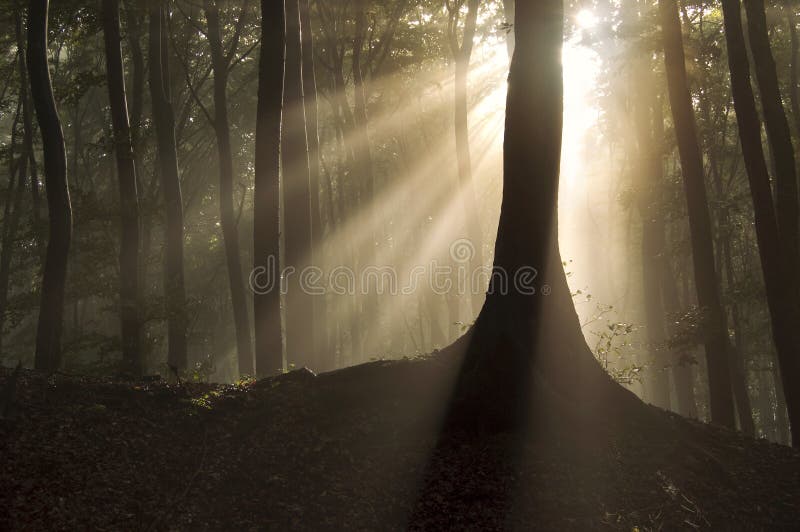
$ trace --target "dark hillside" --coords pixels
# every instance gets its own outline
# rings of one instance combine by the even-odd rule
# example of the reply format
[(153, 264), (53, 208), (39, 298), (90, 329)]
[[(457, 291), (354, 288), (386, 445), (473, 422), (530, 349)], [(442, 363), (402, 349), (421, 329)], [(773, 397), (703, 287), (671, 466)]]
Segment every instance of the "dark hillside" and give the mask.
[[(537, 529), (556, 530), (794, 529), (800, 516), (800, 454), (793, 450), (652, 409), (646, 420), (589, 420), (556, 404), (539, 404), (536, 429), (522, 439), (506, 434), (474, 434), (454, 428), (438, 438), (442, 396), (452, 380), (454, 360), (445, 353), (426, 358), (376, 362), (317, 376), (305, 370), (238, 386), (139, 384), (24, 371), (19, 375), (10, 418), (0, 422), (0, 527), (4, 530), (222, 530), (270, 530)], [(12, 372), (3, 370), (2, 385), (7, 387)]]

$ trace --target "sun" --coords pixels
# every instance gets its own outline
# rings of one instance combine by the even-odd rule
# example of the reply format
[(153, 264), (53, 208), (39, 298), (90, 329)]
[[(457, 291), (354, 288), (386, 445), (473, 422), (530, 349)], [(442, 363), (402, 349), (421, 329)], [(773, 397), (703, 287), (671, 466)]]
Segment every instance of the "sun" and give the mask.
[(583, 29), (588, 29), (592, 28), (597, 25), (598, 21), (597, 17), (591, 10), (587, 9), (583, 9), (579, 11), (575, 17), (575, 20), (578, 26)]

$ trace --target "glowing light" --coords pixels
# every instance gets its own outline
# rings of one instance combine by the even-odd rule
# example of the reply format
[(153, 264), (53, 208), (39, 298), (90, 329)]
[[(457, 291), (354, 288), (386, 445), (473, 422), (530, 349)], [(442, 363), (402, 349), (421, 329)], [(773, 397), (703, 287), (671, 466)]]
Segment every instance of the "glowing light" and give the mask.
[(578, 26), (583, 29), (588, 29), (592, 28), (597, 25), (598, 21), (597, 17), (592, 11), (587, 9), (582, 9), (584, 10), (579, 11), (575, 17), (575, 20)]

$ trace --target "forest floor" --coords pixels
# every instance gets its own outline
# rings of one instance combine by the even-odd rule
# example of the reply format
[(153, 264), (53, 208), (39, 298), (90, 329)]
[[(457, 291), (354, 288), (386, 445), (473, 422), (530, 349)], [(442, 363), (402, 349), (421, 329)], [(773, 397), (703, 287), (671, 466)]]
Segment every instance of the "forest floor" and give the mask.
[[(590, 421), (550, 409), (539, 414), (544, 421), (524, 435), (439, 432), (453, 372), (450, 361), (435, 357), (377, 362), (316, 376), (306, 370), (243, 385), (140, 383), (23, 371), (15, 380), (14, 403), (0, 422), (0, 530), (494, 530), (681, 530), (788, 530), (800, 527), (800, 452), (653, 409), (646, 422)], [(12, 370), (0, 370), (0, 390), (8, 389)]]

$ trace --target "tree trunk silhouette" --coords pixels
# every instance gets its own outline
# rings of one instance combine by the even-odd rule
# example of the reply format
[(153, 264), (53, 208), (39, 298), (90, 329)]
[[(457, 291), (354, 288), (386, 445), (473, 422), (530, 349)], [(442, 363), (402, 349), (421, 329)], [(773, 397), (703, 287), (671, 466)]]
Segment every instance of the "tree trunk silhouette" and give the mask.
[(9, 148), (9, 179), (3, 213), (2, 237), (0, 236), (0, 353), (2, 356), (2, 344), (8, 299), (10, 275), (13, 255), (17, 244), (16, 240), (20, 217), (22, 201), (27, 173), (29, 156), (25, 149), (25, 141), (23, 137), (23, 148), (16, 162), (15, 157), (17, 142), (17, 128), (19, 121), (24, 94), (27, 89), (26, 85), (21, 85), (17, 108), (12, 124), (11, 137)]
[(44, 262), (45, 252), (44, 234), (42, 219), (42, 210), (38, 168), (34, 150), (33, 129), (30, 94), (26, 64), (26, 47), (22, 27), (22, 14), (18, 12), (15, 17), (16, 31), (19, 59), (19, 71), (21, 91), (20, 95), (23, 125), (23, 147), (24, 153), (27, 158), (30, 172), (29, 180), (32, 204), (32, 225), (35, 242), (40, 259)]
[(792, 433), (792, 444), (800, 447), (800, 391), (795, 384), (800, 381), (800, 330), (797, 326), (800, 316), (796, 299), (797, 287), (794, 266), (788, 256), (782, 251), (765, 158), (761, 144), (760, 125), (751, 84), (739, 0), (723, 0), (722, 5), (733, 98), (740, 139), (753, 202), (756, 233), (772, 327), (772, 333), (777, 353)]
[[(637, 208), (642, 225), (641, 250), (642, 274), (642, 289), (648, 349), (652, 363), (647, 372), (651, 403), (665, 409), (670, 409), (670, 365), (665, 347), (667, 323), (661, 291), (666, 249), (665, 224), (658, 193), (664, 178), (663, 165), (663, 122), (662, 103), (657, 94), (653, 76), (650, 56), (637, 50), (631, 49), (630, 86), (637, 88), (630, 96), (634, 126), (635, 142), (631, 142), (634, 153), (633, 170), (642, 182), (637, 195)], [(639, 23), (638, 16), (634, 15), (633, 25)], [(626, 4), (625, 9), (632, 8)]]
[(457, 405), (451, 419), (463, 419), (472, 426), (477, 424), (492, 430), (517, 427), (528, 417), (532, 379), (538, 375), (542, 393), (556, 396), (568, 403), (579, 403), (583, 413), (606, 408), (638, 410), (641, 403), (629, 392), (614, 383), (595, 360), (584, 339), (563, 268), (557, 238), (557, 203), (563, 115), (563, 89), (561, 55), (563, 39), (563, 3), (559, 0), (516, 2), (516, 43), (509, 74), (503, 154), (503, 192), (494, 258), (494, 269), (485, 303), (472, 329), (457, 345), (467, 343), (457, 389)]
[[(310, 204), (313, 260), (318, 261), (322, 249), (324, 228), (322, 224), (320, 198), (320, 179), (321, 173), (317, 94), (313, 34), (311, 23), (309, 0), (300, 0), (300, 12), (304, 109), (306, 121), (306, 133), (309, 157)], [(324, 295), (314, 296), (314, 339), (315, 367), (322, 369), (329, 367), (328, 348), (327, 344), (328, 332), (326, 300)]]
[(49, 234), (43, 274), (34, 363), (37, 369), (50, 372), (57, 370), (61, 362), (61, 337), (63, 326), (63, 306), (68, 256), (72, 233), (72, 214), (68, 184), (64, 137), (54, 98), (48, 64), (47, 50), (48, 0), (30, 0), (28, 10), (27, 63), (33, 101), (42, 138), (46, 193), (48, 205), (49, 223)]
[[(142, 32), (142, 19), (146, 14), (141, 3), (136, 0), (127, 0), (124, 5), (128, 45), (131, 57), (131, 82), (129, 115), (134, 163), (136, 168), (137, 186), (139, 205), (140, 232), (139, 275), (139, 301), (141, 336), (141, 359), (146, 360), (150, 352), (149, 330), (145, 311), (148, 298), (148, 284), (149, 262), (151, 243), (152, 213), (149, 208), (156, 193), (145, 186), (142, 159), (145, 145), (142, 136), (142, 120), (144, 103), (145, 61), (141, 44)], [(154, 186), (158, 181), (154, 172), (151, 182)]]
[(287, 276), (286, 311), (286, 341), (287, 359), (299, 365), (308, 365), (315, 359), (314, 348), (314, 301), (301, 282), (302, 272), (313, 263), (312, 246), (310, 181), (302, 80), (302, 56), (299, 5), (298, 0), (287, 0), (285, 4), (286, 14), (286, 50), (284, 84), (284, 116), (281, 140), (281, 167), (283, 172), (284, 226), (285, 265), (295, 270)]
[(140, 225), (136, 169), (128, 113), (123, 64), (120, 43), (119, 0), (103, 0), (102, 11), (108, 87), (119, 188), (121, 217), (120, 264), (119, 276), (121, 337), (124, 369), (134, 375), (140, 375), (142, 371), (140, 310), (139, 277), (139, 233)]
[(184, 236), (182, 199), (178, 167), (175, 131), (175, 117), (170, 94), (167, 40), (163, 27), (166, 15), (164, 9), (158, 2), (154, 2), (149, 9), (149, 81), (157, 143), (160, 178), (166, 214), (164, 294), (168, 333), (168, 363), (174, 372), (187, 368), (187, 318), (185, 301), (183, 240)]
[(693, 264), (698, 303), (703, 312), (704, 324), (704, 343), (707, 360), (711, 418), (713, 422), (730, 427), (735, 427), (735, 419), (730, 374), (729, 349), (725, 319), (720, 300), (718, 279), (715, 266), (711, 223), (704, 180), (703, 163), (698, 141), (695, 121), (686, 73), (679, 15), (676, 0), (659, 0), (668, 91), (678, 145), (688, 210)]
[(770, 46), (765, 9), (764, 0), (744, 0), (747, 16), (747, 28), (761, 101), (767, 135), (775, 170), (776, 186), (775, 205), (778, 228), (782, 247), (782, 252), (788, 256), (794, 271), (799, 268), (798, 249), (800, 235), (796, 165), (789, 124), (783, 107), (776, 67)]
[(280, 2), (261, 0), (261, 51), (259, 59), (255, 153), (254, 206), (254, 270), (250, 280), (254, 290), (254, 310), (256, 375), (262, 377), (281, 372), (283, 368), (279, 279), (280, 252), (279, 211), (280, 200), (279, 185), (280, 150), (285, 50), (285, 20), (284, 7)]
[[(208, 28), (208, 40), (211, 51), (212, 67), (214, 78), (214, 112), (213, 125), (216, 135), (219, 163), (219, 183), (220, 221), (223, 237), (237, 347), (239, 374), (254, 375), (253, 354), (247, 305), (239, 247), (239, 237), (234, 206), (233, 191), (234, 187), (233, 162), (227, 106), (227, 89), (228, 73), (231, 57), (226, 56), (223, 48), (220, 30), (219, 11), (217, 4), (214, 0), (206, 0), (204, 4)], [(231, 51), (235, 54), (239, 33), (237, 29)], [(245, 17), (243, 11), (239, 17)]]

